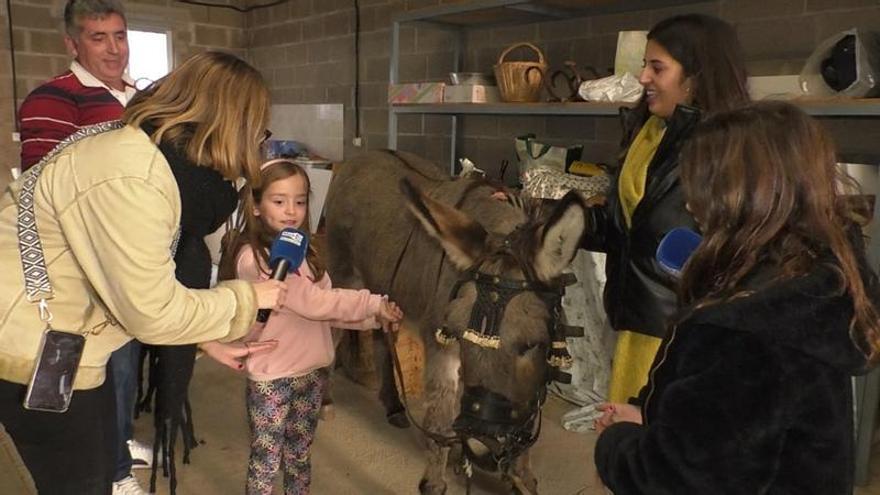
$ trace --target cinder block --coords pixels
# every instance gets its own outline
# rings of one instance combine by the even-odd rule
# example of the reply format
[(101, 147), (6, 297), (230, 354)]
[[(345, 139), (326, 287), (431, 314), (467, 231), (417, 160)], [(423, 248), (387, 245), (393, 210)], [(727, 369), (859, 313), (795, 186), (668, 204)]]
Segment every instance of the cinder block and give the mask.
[(363, 109), (361, 113), (365, 130), (368, 129), (372, 132), (376, 132), (387, 131), (388, 127), (388, 113), (386, 109)]
[(816, 21), (815, 16), (808, 16), (786, 19), (786, 29), (779, 29), (779, 20), (768, 20), (746, 21), (736, 25), (738, 36), (747, 59), (768, 59), (801, 57), (805, 58), (811, 53), (815, 46)]
[(817, 27), (815, 35), (815, 45), (831, 36), (841, 31), (852, 28), (877, 32), (880, 31), (880, 2), (876, 7), (871, 9), (863, 9), (855, 11), (843, 12), (828, 12), (818, 16), (816, 20)]
[[(31, 50), (30, 40), (31, 30), (22, 28), (13, 28), (13, 43), (17, 53), (26, 52), (30, 52)], [(6, 29), (6, 24), (3, 27), (4, 48), (8, 49), (8, 32)], [(59, 42), (61, 42), (61, 36), (60, 33), (57, 37)]]
[(416, 114), (404, 114), (398, 116), (398, 132), (406, 134), (420, 134), (424, 132), (423, 123), (423, 116)]
[[(67, 51), (63, 41), (63, 37), (58, 31), (44, 31), (32, 30), (30, 33), (30, 51), (37, 53), (67, 55)], [(18, 42), (15, 47), (18, 49)]]
[(301, 65), (306, 63), (308, 59), (307, 45), (301, 43), (285, 46), (286, 58), (287, 63), (295, 65)]
[[(352, 96), (354, 89), (351, 84), (339, 84), (335, 85), (327, 85), (327, 99), (329, 103), (340, 103), (347, 107), (353, 104)], [(345, 129), (345, 133), (349, 133), (349, 129)], [(344, 118), (352, 118), (353, 116), (347, 116)], [(348, 139), (344, 141), (351, 141)]]
[(806, 0), (806, 12), (818, 12), (832, 10), (838, 10), (859, 8), (866, 7), (876, 7), (877, 3), (876, 0)]
[(545, 137), (539, 136), (537, 138), (554, 138), (572, 140), (592, 140), (595, 135), (595, 123), (596, 117), (586, 116), (561, 116), (547, 119)]
[[(451, 52), (445, 52), (443, 53), (433, 53), (427, 54), (427, 68), (426, 78), (429, 80), (439, 80), (448, 81), (448, 74), (454, 70), (454, 58)], [(491, 69), (485, 71), (491, 73)]]
[(371, 107), (381, 107), (387, 104), (387, 91), (388, 87), (387, 83), (362, 83), (360, 86), (361, 93), (360, 102), (362, 106), (366, 108)]
[(312, 7), (312, 0), (289, 0), (290, 10), (290, 19), (301, 19), (309, 17), (313, 14)]
[(324, 36), (330, 37), (346, 35), (353, 32), (353, 16), (347, 11), (343, 11), (341, 12), (335, 12), (324, 17), (323, 21), (324, 25)]
[(608, 34), (613, 34), (615, 37), (619, 31), (637, 30), (648, 30), (654, 23), (652, 16), (652, 11), (636, 11), (596, 16), (592, 18), (592, 23), (593, 33), (597, 35)]
[(326, 89), (323, 85), (319, 87), (309, 87), (303, 88), (303, 99), (305, 103), (315, 104), (322, 103), (326, 103)]
[(244, 50), (248, 49), (248, 40), (246, 30), (242, 29), (229, 29), (230, 47), (237, 48)]
[[(468, 115), (460, 119), (461, 125), (461, 131), (463, 135), (470, 137), (498, 137), (498, 127), (499, 117), (484, 115)], [(511, 149), (513, 146), (513, 137), (511, 137)]]
[(226, 48), (230, 46), (228, 36), (228, 29), (224, 28), (202, 25), (195, 25), (195, 44), (205, 46)]
[(499, 119), (498, 136), (509, 136), (511, 140), (511, 146), (513, 146), (513, 138), (522, 135), (529, 133), (533, 133), (537, 136), (542, 136), (546, 135), (545, 127), (546, 125), (546, 119), (540, 117), (524, 116), (512, 116)]
[(303, 23), (302, 32), (302, 39), (305, 41), (311, 41), (318, 40), (324, 37), (324, 24), (321, 22), (311, 22), (307, 21)]
[(361, 28), (362, 32), (367, 32), (371, 31), (389, 29), (391, 22), (392, 10), (391, 5), (383, 4), (379, 5), (362, 7), (361, 24)]
[(16, 53), (16, 73), (21, 76), (37, 77), (45, 80), (53, 76), (52, 71), (52, 60), (51, 56), (46, 55), (24, 54)]
[(415, 52), (420, 53), (432, 53), (451, 50), (455, 39), (451, 33), (443, 30), (431, 29), (427, 27), (423, 27), (415, 30), (415, 37), (416, 43)]
[(208, 11), (208, 21), (210, 24), (238, 28), (244, 28), (246, 25), (246, 21), (245, 14), (231, 9), (221, 8), (210, 8)]
[(781, 17), (790, 18), (798, 16), (804, 13), (804, 0), (775, 0), (771, 1), (763, 0), (738, 0), (734, 2), (728, 2), (721, 4), (721, 14), (726, 21), (733, 22), (743, 20), (752, 20), (766, 18), (777, 18)]
[(400, 55), (399, 74), (399, 78), (400, 82), (423, 82), (427, 80), (427, 56), (423, 54)]
[(274, 44), (283, 44), (296, 43), (302, 41), (303, 21), (294, 21), (292, 22), (286, 22), (273, 27), (273, 40)]
[(12, 6), (12, 16), (15, 27), (43, 29), (50, 30), (59, 28), (60, 22), (57, 17), (52, 16), (50, 9), (47, 7), (14, 3)]
[(328, 60), (349, 66), (353, 66), (354, 48), (354, 40), (352, 35), (338, 38), (327, 41), (329, 48)]
[[(184, 8), (186, 8), (189, 13), (189, 20), (196, 23), (204, 23), (206, 24), (211, 23), (209, 10), (207, 6), (194, 5), (188, 4), (184, 4)], [(226, 9), (213, 9), (216, 10), (228, 10)]]
[(589, 37), (592, 31), (592, 17), (580, 17), (572, 19), (554, 22), (546, 22), (538, 25), (538, 39), (547, 41), (556, 40), (568, 40)]
[(389, 59), (385, 57), (380, 58), (370, 58), (366, 59), (366, 71), (362, 73), (362, 81), (369, 82), (388, 82), (389, 76)]
[(313, 64), (327, 62), (329, 59), (329, 47), (326, 43), (319, 41), (312, 41), (307, 44), (308, 63)]

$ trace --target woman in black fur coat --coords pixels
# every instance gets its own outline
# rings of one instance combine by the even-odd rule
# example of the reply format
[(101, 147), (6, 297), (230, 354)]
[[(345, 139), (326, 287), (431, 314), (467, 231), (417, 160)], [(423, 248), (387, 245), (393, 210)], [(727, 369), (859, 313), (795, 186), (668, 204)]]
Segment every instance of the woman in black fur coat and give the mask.
[(604, 405), (605, 415), (596, 423), (600, 433), (594, 459), (601, 479), (615, 494), (852, 494), (853, 478), (853, 413), (851, 376), (864, 372), (878, 357), (880, 330), (876, 276), (868, 268), (858, 224), (861, 217), (836, 186), (853, 182), (839, 173), (831, 140), (818, 124), (792, 105), (777, 102), (759, 104), (710, 118), (698, 129), (682, 155), (682, 179), (688, 204), (705, 236), (685, 267), (680, 286), (681, 308), (652, 366), (649, 382), (640, 395), (642, 407), (619, 404)]

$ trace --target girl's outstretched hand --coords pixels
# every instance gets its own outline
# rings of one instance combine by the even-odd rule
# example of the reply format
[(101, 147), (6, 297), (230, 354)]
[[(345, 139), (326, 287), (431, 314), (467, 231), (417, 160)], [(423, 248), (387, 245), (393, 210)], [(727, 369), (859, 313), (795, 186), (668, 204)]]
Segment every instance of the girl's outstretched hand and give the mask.
[(597, 433), (600, 433), (613, 424), (621, 422), (630, 422), (640, 424), (643, 422), (640, 408), (630, 404), (618, 403), (606, 403), (598, 404), (597, 409), (603, 412), (602, 416), (594, 421), (594, 425)]
[(243, 342), (239, 341), (230, 343), (222, 343), (215, 341), (203, 343), (199, 344), (199, 348), (212, 358), (222, 364), (234, 370), (239, 371), (244, 370), (244, 362), (251, 354), (268, 351), (275, 348), (278, 344), (278, 340), (267, 340), (269, 341), (249, 342)]
[(402, 311), (396, 303), (386, 300), (381, 303), (377, 317), (385, 332), (399, 332), (399, 322), (403, 319), (404, 315)]

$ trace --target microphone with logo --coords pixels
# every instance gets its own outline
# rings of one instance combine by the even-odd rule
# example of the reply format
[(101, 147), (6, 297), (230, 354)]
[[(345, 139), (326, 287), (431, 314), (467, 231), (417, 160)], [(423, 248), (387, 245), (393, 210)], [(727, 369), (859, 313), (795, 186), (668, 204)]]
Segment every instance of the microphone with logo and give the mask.
[(690, 229), (682, 227), (678, 227), (668, 232), (659, 243), (656, 253), (656, 258), (661, 268), (666, 272), (676, 278), (680, 278), (683, 267), (693, 252), (698, 246), (702, 240), (701, 235)]
[[(273, 242), (271, 248), (269, 258), (269, 264), (272, 271), (271, 278), (280, 281), (284, 281), (289, 273), (297, 271), (305, 258), (308, 251), (308, 237), (301, 231), (295, 228), (286, 228), (280, 232)], [(264, 323), (268, 320), (272, 309), (259, 309), (256, 322)]]

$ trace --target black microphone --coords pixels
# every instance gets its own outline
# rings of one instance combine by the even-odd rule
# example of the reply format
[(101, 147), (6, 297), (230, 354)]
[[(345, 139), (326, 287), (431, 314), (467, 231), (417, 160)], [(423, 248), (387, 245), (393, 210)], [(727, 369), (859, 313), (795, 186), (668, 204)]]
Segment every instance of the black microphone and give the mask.
[[(278, 234), (271, 247), (269, 259), (269, 265), (272, 270), (271, 279), (279, 281), (284, 281), (289, 273), (299, 268), (306, 256), (308, 249), (308, 238), (304, 232), (294, 228), (286, 228)], [(256, 322), (264, 323), (268, 320), (272, 309), (259, 309)]]

